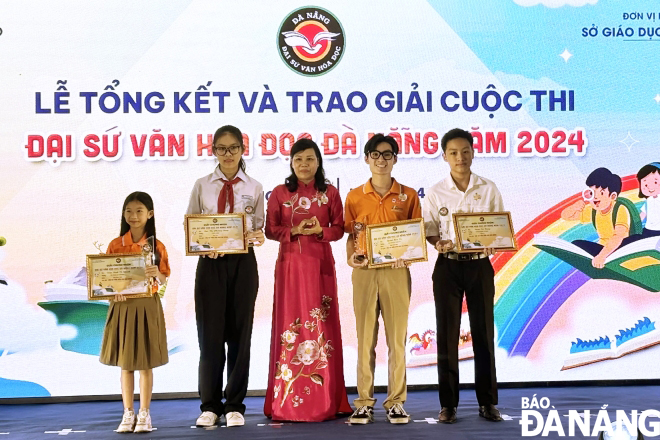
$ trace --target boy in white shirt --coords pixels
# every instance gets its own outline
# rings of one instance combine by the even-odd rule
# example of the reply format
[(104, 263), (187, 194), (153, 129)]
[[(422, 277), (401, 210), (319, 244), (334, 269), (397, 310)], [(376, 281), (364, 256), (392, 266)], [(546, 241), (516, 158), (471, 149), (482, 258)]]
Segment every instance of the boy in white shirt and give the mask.
[(438, 352), (439, 391), (441, 407), (439, 421), (443, 423), (455, 423), (459, 394), (458, 346), (463, 295), (467, 301), (474, 350), (475, 382), (480, 416), (492, 421), (502, 421), (501, 415), (495, 406), (498, 402), (498, 397), (494, 350), (494, 271), (488, 257), (494, 253), (492, 249), (459, 254), (453, 251), (456, 240), (451, 213), (460, 212), (499, 212), (504, 210), (501, 195), (494, 183), (471, 172), (471, 164), (474, 157), (473, 136), (463, 129), (453, 129), (446, 133), (441, 140), (444, 160), (450, 165), (450, 175), (436, 184), (428, 190), (423, 212), (427, 239), (439, 252), (433, 275), (433, 285), (436, 313)]

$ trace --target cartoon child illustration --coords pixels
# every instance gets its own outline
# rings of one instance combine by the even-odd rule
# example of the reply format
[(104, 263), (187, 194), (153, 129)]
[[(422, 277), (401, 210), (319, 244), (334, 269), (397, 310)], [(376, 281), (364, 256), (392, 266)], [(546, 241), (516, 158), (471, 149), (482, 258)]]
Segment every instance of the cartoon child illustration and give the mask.
[(638, 211), (632, 201), (619, 196), (622, 186), (621, 178), (606, 168), (598, 168), (587, 177), (586, 184), (589, 188), (585, 193), (591, 193), (584, 200), (580, 200), (563, 210), (561, 214), (562, 219), (567, 220), (593, 224), (599, 237), (598, 243), (584, 240), (574, 240), (574, 244), (594, 256), (591, 264), (596, 268), (603, 268), (607, 257), (623, 244), (627, 244), (629, 236), (641, 233), (641, 220)]
[(646, 221), (642, 233), (642, 238), (646, 238), (656, 236), (660, 236), (660, 162), (653, 162), (642, 167), (637, 174), (637, 179), (639, 183), (639, 197), (647, 199), (641, 209), (641, 219)]

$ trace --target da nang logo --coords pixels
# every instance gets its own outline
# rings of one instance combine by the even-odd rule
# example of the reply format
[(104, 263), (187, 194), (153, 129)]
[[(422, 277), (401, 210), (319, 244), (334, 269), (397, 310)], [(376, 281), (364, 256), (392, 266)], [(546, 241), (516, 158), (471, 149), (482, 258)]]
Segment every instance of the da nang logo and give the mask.
[(283, 60), (289, 68), (302, 75), (309, 76), (317, 76), (325, 74), (334, 68), (340, 61), (345, 50), (345, 35), (341, 24), (333, 14), (322, 8), (308, 6), (293, 11), (284, 19), (279, 28), (278, 37), (278, 49)]

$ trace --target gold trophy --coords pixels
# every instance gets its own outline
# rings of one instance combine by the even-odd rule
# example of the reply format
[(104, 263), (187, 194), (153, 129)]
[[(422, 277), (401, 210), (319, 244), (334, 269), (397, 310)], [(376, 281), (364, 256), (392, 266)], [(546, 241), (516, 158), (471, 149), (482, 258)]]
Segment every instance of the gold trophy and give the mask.
[(353, 225), (353, 232), (352, 232), (356, 257), (354, 258), (358, 261), (362, 261), (366, 258), (367, 252), (363, 245), (363, 238), (366, 231), (365, 224), (361, 222), (355, 222), (354, 220)]
[[(246, 233), (253, 232), (255, 231), (254, 223), (255, 221), (255, 209), (253, 206), (249, 205), (245, 207), (244, 211), (246, 215)], [(253, 243), (249, 242), (247, 245), (251, 247), (254, 246)]]
[(255, 230), (254, 224), (255, 218), (254, 220), (255, 214), (255, 208), (252, 206), (246, 206), (244, 211), (246, 215), (247, 225), (247, 231), (252, 232)]
[[(155, 245), (153, 236), (147, 237), (146, 243), (142, 247), (142, 256), (144, 257), (146, 266), (150, 266), (154, 265), (154, 253)], [(152, 277), (149, 277), (148, 282), (149, 292), (153, 292), (153, 286), (156, 280)]]

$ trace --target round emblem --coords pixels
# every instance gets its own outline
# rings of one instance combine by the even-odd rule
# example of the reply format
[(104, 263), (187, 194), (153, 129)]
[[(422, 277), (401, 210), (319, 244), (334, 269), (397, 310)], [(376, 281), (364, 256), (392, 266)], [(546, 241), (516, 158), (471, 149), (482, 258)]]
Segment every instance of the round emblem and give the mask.
[(480, 221), (483, 222), (484, 221), (484, 217), (480, 217)]
[(217, 218), (213, 218), (213, 223), (217, 223), (218, 219)]
[(277, 41), (279, 54), (287, 66), (297, 73), (306, 76), (318, 76), (327, 73), (337, 65), (343, 56), (345, 49), (345, 40), (344, 31), (338, 19), (330, 12), (319, 7), (307, 6), (291, 12), (282, 22), (279, 28)]
[(399, 200), (402, 200), (400, 201), (405, 202), (407, 199), (407, 195), (405, 193), (401, 193), (400, 195), (399, 193)]
[(121, 258), (116, 258), (116, 263), (121, 263)]
[(446, 216), (448, 213), (448, 209), (446, 207), (442, 207), (439, 211), (439, 214), (442, 216)]
[(364, 226), (364, 224), (360, 222), (356, 222), (354, 225), (354, 229), (358, 231), (362, 230)]
[(393, 226), (392, 229), (393, 231), (397, 231), (397, 227), (395, 226)]
[(253, 214), (254, 212), (254, 207), (252, 206), (246, 206), (245, 209), (245, 213), (249, 215)]
[(152, 251), (151, 246), (150, 244), (145, 244), (144, 246), (143, 244), (142, 250), (143, 252), (148, 253)]

